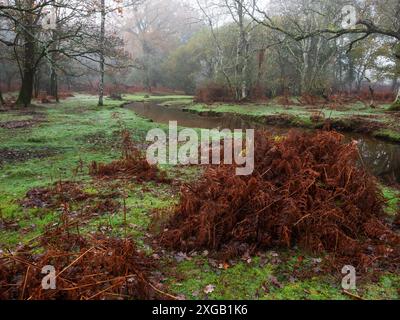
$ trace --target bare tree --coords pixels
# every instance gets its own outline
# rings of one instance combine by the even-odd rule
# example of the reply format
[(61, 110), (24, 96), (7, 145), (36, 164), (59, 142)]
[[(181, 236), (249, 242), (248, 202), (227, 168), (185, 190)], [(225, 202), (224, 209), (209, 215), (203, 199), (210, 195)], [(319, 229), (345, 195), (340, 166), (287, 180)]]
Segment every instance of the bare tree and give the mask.
[[(205, 0), (201, 1), (197, 0), (197, 4), (203, 13), (212, 33), (215, 42), (216, 52), (218, 54), (220, 62), (219, 66), (230, 88), (234, 90), (237, 100), (243, 100), (247, 98), (250, 87), (249, 82), (249, 65), (252, 52), (251, 53), (250, 47), (252, 32), (256, 26), (247, 14), (249, 12), (254, 14), (255, 6), (255, 1), (237, 0), (220, 0), (213, 2)], [(224, 57), (226, 54), (222, 48), (221, 42), (218, 36), (220, 29), (218, 25), (218, 19), (227, 19), (235, 25), (235, 32), (237, 36), (234, 64), (234, 73), (233, 77), (227, 73), (230, 66), (225, 65), (227, 62)]]
[(162, 76), (156, 66), (173, 50), (191, 37), (193, 32), (196, 28), (190, 10), (182, 2), (174, 0), (169, 1), (161, 0), (146, 0), (140, 5), (135, 7), (135, 10), (130, 10), (125, 17), (123, 28), (125, 36), (125, 47), (135, 61), (135, 65), (141, 74), (142, 81), (148, 92), (161, 81), (158, 79)]
[[(328, 37), (328, 39), (332, 40), (344, 37), (348, 39), (347, 35), (355, 35), (355, 38), (351, 38), (348, 42), (348, 50), (351, 50), (355, 44), (368, 38), (375, 35), (386, 37), (394, 41), (396, 46), (400, 44), (400, 0), (390, 0), (384, 1), (374, 0), (363, 2), (353, 1), (353, 5), (358, 9), (358, 17), (354, 27), (344, 28), (341, 26), (344, 18), (342, 11), (345, 4), (349, 4), (348, 1), (338, 0), (335, 4), (336, 9), (329, 12), (335, 14), (325, 26), (317, 26), (311, 30), (304, 30), (301, 28), (287, 28), (279, 22), (281, 21), (274, 18), (273, 13), (259, 8), (256, 9), (257, 14), (250, 14), (256, 22), (272, 30), (278, 31), (296, 41), (303, 41), (310, 38), (323, 35)], [(400, 88), (397, 94), (396, 103), (400, 105)], [(400, 54), (395, 53), (395, 58), (400, 59)]]
[(105, 33), (106, 13), (105, 0), (101, 0), (100, 3), (101, 20), (100, 35), (100, 48), (99, 52), (100, 58), (100, 73), (99, 94), (99, 100), (98, 105), (103, 107), (104, 103), (103, 99), (104, 95), (104, 87), (105, 65)]

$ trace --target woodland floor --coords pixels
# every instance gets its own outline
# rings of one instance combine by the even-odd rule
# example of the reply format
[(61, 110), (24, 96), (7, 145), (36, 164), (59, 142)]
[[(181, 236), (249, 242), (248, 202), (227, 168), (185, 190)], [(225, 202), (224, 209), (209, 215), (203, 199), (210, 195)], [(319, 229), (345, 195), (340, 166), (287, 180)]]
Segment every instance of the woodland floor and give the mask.
[[(37, 104), (36, 108), (0, 112), (0, 254), (35, 240), (44, 230), (47, 225), (59, 223), (60, 210), (47, 208), (27, 209), (20, 202), (30, 190), (51, 185), (61, 180), (76, 182), (83, 186), (86, 193), (99, 196), (119, 190), (126, 195), (127, 225), (120, 209), (94, 216), (88, 221), (82, 221), (80, 232), (87, 233), (100, 232), (107, 236), (132, 237), (147, 254), (160, 262), (159, 278), (163, 285), (163, 291), (180, 298), (193, 299), (348, 299), (355, 298), (342, 292), (340, 270), (331, 274), (318, 274), (320, 259), (297, 250), (287, 251), (280, 250), (265, 252), (253, 257), (246, 256), (229, 264), (221, 264), (209, 257), (208, 252), (194, 252), (189, 255), (152, 248), (152, 236), (158, 232), (157, 226), (151, 223), (156, 211), (171, 208), (179, 201), (180, 183), (196, 180), (202, 172), (200, 167), (164, 167), (169, 177), (175, 180), (172, 186), (153, 182), (140, 184), (130, 180), (118, 181), (105, 181), (92, 179), (88, 173), (88, 166), (93, 161), (109, 163), (121, 156), (121, 130), (128, 129), (137, 143), (144, 146), (146, 133), (157, 125), (135, 115), (132, 111), (120, 108), (124, 101), (106, 100), (106, 107), (97, 108), (95, 96), (77, 95), (58, 104)], [(257, 116), (286, 113), (292, 114), (305, 123), (311, 123), (309, 117), (313, 112), (282, 107), (219, 105), (209, 106), (191, 103), (190, 97), (162, 97), (166, 104), (184, 104), (197, 111), (247, 113)], [(364, 276), (358, 279), (358, 290), (352, 293), (365, 299), (400, 299), (400, 274), (382, 274), (377, 277)], [(344, 111), (334, 111), (331, 116), (338, 118), (348, 115), (363, 117), (388, 125), (380, 130), (400, 140), (400, 130), (395, 118), (385, 113), (389, 106), (381, 106), (377, 109), (366, 110), (360, 105), (355, 105)], [(400, 202), (400, 192), (388, 187), (383, 187), (388, 203), (387, 214), (392, 215), (396, 213)], [(147, 98), (140, 95), (123, 97), (127, 101), (160, 100), (160, 96)], [(122, 205), (123, 199), (118, 196), (114, 199)]]

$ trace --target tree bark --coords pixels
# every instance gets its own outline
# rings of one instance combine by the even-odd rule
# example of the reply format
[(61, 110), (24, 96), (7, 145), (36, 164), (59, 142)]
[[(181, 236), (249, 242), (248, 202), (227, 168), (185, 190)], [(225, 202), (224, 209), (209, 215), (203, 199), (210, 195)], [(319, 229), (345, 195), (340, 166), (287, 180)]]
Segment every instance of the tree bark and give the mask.
[(400, 89), (399, 87), (396, 99), (394, 103), (396, 105), (400, 106)]
[(99, 99), (98, 106), (104, 106), (104, 88), (105, 66), (105, 27), (106, 17), (105, 0), (101, 0), (101, 15), (100, 46), (100, 73), (99, 94)]
[(22, 81), (22, 85), (19, 94), (16, 104), (19, 105), (23, 105), (21, 106), (27, 107), (32, 104), (31, 103), (33, 94), (34, 78), (34, 70), (25, 70), (24, 73)]
[(51, 96), (54, 97), (57, 103), (59, 102), (58, 87), (58, 76), (56, 71), (55, 68), (52, 68), (51, 75), (51, 83), (50, 88)]
[[(55, 98), (55, 99), (57, 103), (59, 102), (58, 85), (58, 78), (56, 62), (57, 60), (57, 51), (58, 45), (56, 39), (56, 30), (53, 30), (52, 33), (53, 42), (52, 47), (53, 51), (51, 55), (51, 62), (50, 69), (51, 67), (50, 84), (50, 95)], [(57, 21), (58, 19), (58, 11), (57, 13)], [(57, 22), (56, 27), (58, 24)]]
[(2, 95), (1, 88), (0, 89), (0, 105), (1, 107), (4, 103), (4, 100)]
[[(34, 78), (36, 70), (35, 61), (35, 43), (33, 24), (33, 16), (28, 13), (25, 13), (24, 22), (25, 26), (25, 30), (23, 32), (23, 38), (25, 42), (24, 47), (24, 54), (22, 76), (22, 83), (18, 98), (16, 104), (21, 105), (26, 107), (30, 105), (32, 100), (34, 84)], [(33, 6), (33, 0), (27, 5)]]
[(242, 0), (237, 2), (237, 10), (239, 31), (239, 35), (237, 51), (236, 72), (236, 96), (237, 100), (244, 100), (247, 96), (247, 83), (246, 79), (247, 71), (246, 59), (247, 51), (247, 44), (246, 33), (244, 25), (244, 5)]
[(35, 75), (34, 86), (34, 97), (37, 99), (39, 97), (40, 89), (41, 77), (40, 70), (38, 73), (37, 71)]
[(55, 64), (54, 59), (56, 59), (55, 54), (53, 54), (52, 57), (51, 65), (50, 86), (49, 90), (50, 96), (54, 97), (57, 103), (59, 102), (58, 85), (58, 76)]

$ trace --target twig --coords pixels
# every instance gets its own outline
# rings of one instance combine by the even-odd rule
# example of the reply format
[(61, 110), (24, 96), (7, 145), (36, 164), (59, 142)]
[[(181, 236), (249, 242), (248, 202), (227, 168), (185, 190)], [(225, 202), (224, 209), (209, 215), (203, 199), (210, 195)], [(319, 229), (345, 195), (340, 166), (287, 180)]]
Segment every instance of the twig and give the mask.
[(96, 297), (109, 290), (117, 286), (121, 285), (121, 283), (125, 280), (125, 276), (124, 278), (120, 280), (115, 284), (103, 290), (88, 298), (87, 300), (92, 300)]
[(25, 292), (27, 281), (28, 275), (30, 270), (30, 266), (28, 265), (24, 280), (24, 282), (21, 295), (20, 298), (20, 300), (23, 300)]
[(57, 278), (68, 269), (77, 262), (84, 256), (92, 250), (95, 248), (93, 247), (92, 247), (86, 251), (76, 259), (70, 264), (66, 267), (58, 274), (56, 275), (56, 279)]
[(343, 292), (343, 294), (347, 295), (352, 298), (358, 300), (365, 300), (362, 297), (357, 295), (353, 294), (346, 290), (341, 291)]

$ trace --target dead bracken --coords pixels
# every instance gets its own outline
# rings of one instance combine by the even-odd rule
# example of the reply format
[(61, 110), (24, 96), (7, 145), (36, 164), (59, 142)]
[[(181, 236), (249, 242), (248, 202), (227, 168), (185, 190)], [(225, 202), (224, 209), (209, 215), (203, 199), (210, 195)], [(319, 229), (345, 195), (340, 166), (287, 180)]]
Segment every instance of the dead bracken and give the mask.
[(233, 166), (224, 166), (210, 167), (200, 181), (187, 186), (182, 190), (181, 201), (172, 217), (159, 237), (159, 242), (165, 247), (182, 251), (205, 249), (218, 253), (221, 258), (228, 259), (241, 256), (246, 250), (254, 251), (261, 249), (280, 247), (287, 248), (298, 247), (317, 254), (327, 254), (330, 258), (365, 269), (376, 265), (382, 261), (388, 261), (398, 266), (400, 251), (400, 236), (384, 222), (384, 201), (376, 180), (362, 168), (357, 167), (358, 152), (356, 143), (344, 144), (342, 135), (335, 132), (319, 132), (315, 134), (308, 134), (291, 131), (285, 139), (273, 139), (268, 133), (258, 132), (256, 136), (255, 173), (251, 176), (236, 176)]
[(123, 138), (122, 148), (123, 150), (122, 158), (114, 161), (109, 164), (106, 164), (94, 162), (90, 165), (90, 173), (91, 175), (101, 179), (135, 179), (139, 182), (144, 182), (153, 181), (163, 183), (170, 183), (171, 181), (167, 177), (165, 172), (159, 170), (157, 166), (150, 165), (145, 157), (139, 149), (135, 147), (135, 145), (131, 139), (130, 133), (126, 130), (122, 132)]
[[(155, 266), (154, 261), (138, 250), (132, 239), (116, 239), (100, 236), (84, 237), (71, 233), (66, 229), (60, 228), (44, 234), (40, 241), (45, 254), (33, 254), (35, 247), (25, 247), (16, 252), (5, 253), (0, 256), (0, 299), (37, 300), (92, 300), (115, 299), (145, 299), (160, 298), (158, 290), (151, 282), (150, 278)], [(49, 265), (53, 266), (56, 272), (56, 288), (52, 290), (45, 290), (42, 286), (43, 275), (42, 268)]]
[(106, 213), (117, 213), (121, 206), (117, 198), (121, 195), (117, 192), (106, 192), (90, 193), (86, 192), (81, 184), (74, 182), (64, 181), (60, 181), (49, 187), (32, 189), (27, 193), (25, 198), (20, 202), (22, 206), (26, 208), (55, 209), (63, 209), (63, 211), (68, 210), (71, 214), (73, 210), (78, 213), (80, 218), (86, 217), (87, 218), (98, 215), (102, 215)]

